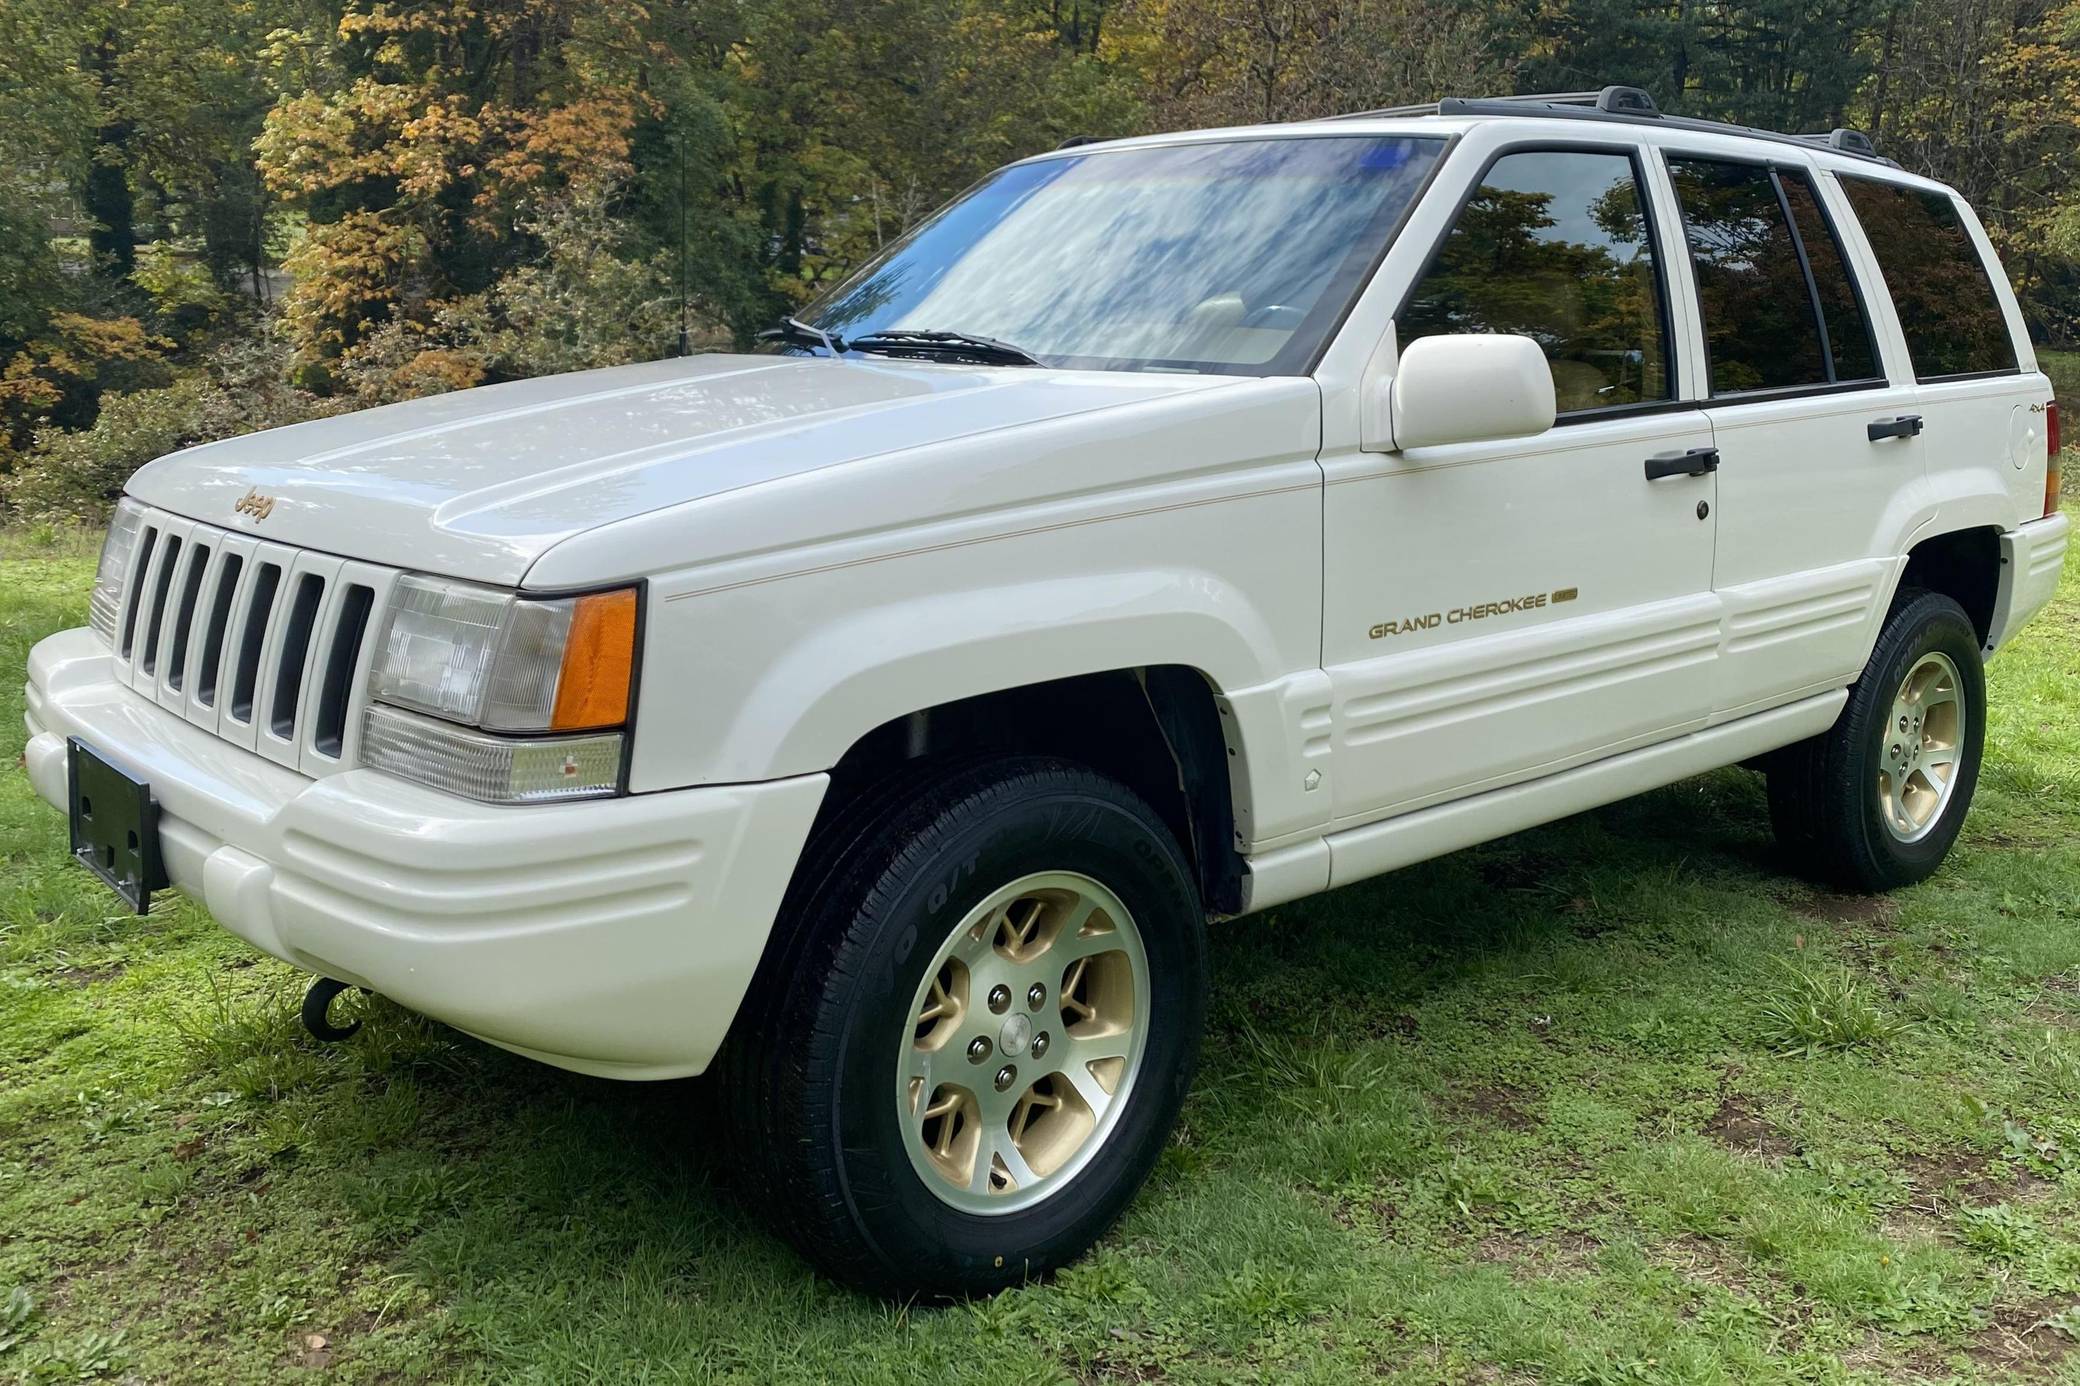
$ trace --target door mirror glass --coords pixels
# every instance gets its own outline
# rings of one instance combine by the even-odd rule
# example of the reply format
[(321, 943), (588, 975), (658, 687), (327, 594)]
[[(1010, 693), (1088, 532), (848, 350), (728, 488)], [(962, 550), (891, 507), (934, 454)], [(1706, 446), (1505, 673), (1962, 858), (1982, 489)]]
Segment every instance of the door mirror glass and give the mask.
[(1455, 334), (1419, 338), (1402, 350), (1397, 369), (1388, 389), (1393, 444), (1397, 449), (1536, 436), (1552, 428), (1556, 417), (1555, 379), (1540, 344), (1528, 337), (1514, 334)]

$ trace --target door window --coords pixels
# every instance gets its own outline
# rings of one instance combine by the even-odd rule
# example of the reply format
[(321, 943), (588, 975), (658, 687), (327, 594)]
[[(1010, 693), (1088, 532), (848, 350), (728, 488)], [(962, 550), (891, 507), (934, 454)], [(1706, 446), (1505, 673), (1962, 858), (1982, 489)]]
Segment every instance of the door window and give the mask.
[(1813, 291), (1820, 309), (1825, 337), (1831, 352), (1835, 379), (1840, 382), (1875, 380), (1883, 378), (1867, 314), (1838, 237), (1806, 173), (1797, 170), (1779, 169), (1776, 173), (1810, 272)]
[(1635, 162), (1628, 153), (1539, 150), (1506, 154), (1493, 164), (1468, 200), (1397, 320), (1400, 345), (1431, 334), (1518, 333), (1538, 342), (1551, 366), (1560, 414), (1664, 400), (1672, 395), (1665, 307), (1649, 219)]
[(1869, 329), (1839, 246), (1803, 173), (1758, 164), (1683, 157), (1669, 160), (1693, 267), (1706, 340), (1709, 389), (1714, 397), (1869, 380), (1878, 375)]
[(1951, 196), (1868, 178), (1842, 176), (1841, 183), (1873, 249), (1893, 299), (1918, 381), (1954, 376), (2015, 371), (2019, 364), (2006, 319), (1986, 267)]

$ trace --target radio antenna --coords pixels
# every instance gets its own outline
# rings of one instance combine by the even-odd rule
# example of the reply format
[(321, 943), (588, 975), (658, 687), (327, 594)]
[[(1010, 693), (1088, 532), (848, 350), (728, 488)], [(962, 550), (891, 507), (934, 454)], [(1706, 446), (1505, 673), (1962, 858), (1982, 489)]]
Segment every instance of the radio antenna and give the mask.
[(678, 339), (678, 354), (682, 357), (690, 355), (690, 304), (688, 259), (687, 162), (683, 127), (675, 131), (679, 168), (679, 276), (680, 316)]

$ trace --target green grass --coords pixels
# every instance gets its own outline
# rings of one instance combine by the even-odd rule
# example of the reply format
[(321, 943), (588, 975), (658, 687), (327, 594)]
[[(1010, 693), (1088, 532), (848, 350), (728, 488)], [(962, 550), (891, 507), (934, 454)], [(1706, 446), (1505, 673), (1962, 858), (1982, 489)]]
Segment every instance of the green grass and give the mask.
[[(133, 920), (63, 858), (61, 822), (12, 774), (0, 790), (0, 1379), (244, 1382), (320, 1373), (338, 1381), (1379, 1381), (1612, 1383), (2080, 1379), (2080, 595), (2069, 581), (2061, 604), (1994, 664), (1990, 759), (1963, 845), (1937, 879), (1886, 900), (1843, 899), (1779, 872), (1756, 779), (1730, 770), (1216, 931), (1215, 1002), (1201, 1080), (1151, 1185), (1099, 1251), (1054, 1282), (953, 1309), (887, 1306), (818, 1281), (720, 1188), (695, 1086), (617, 1086), (538, 1068), (376, 1002), (353, 1043), (321, 1048), (295, 1027), (298, 976), (247, 951), (181, 900)], [(0, 558), (0, 737), (19, 738), (19, 669), (33, 639), (80, 619), (90, 555)]]

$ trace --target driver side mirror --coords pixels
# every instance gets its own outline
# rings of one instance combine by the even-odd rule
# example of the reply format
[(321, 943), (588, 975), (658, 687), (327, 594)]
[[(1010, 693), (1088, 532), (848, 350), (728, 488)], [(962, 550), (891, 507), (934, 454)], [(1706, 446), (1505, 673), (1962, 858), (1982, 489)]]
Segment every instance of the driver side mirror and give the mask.
[(1364, 446), (1366, 451), (1394, 451), (1459, 442), (1492, 441), (1540, 435), (1552, 427), (1557, 414), (1552, 371), (1539, 345), (1528, 337), (1511, 334), (1455, 334), (1420, 337), (1401, 350), (1395, 374), (1368, 381)]

